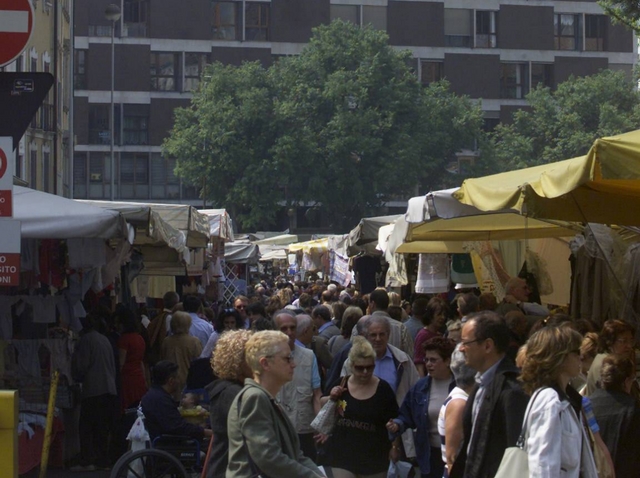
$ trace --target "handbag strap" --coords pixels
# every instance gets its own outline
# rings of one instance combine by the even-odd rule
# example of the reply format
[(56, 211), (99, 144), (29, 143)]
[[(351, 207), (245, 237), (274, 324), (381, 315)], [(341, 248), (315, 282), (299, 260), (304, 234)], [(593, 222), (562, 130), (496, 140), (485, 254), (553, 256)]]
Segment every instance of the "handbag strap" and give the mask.
[(540, 392), (549, 387), (542, 387), (537, 390), (531, 398), (527, 408), (522, 426), (521, 432), (517, 441), (515, 445), (519, 448), (524, 449), (525, 442), (527, 433), (527, 427), (529, 415), (533, 404)]

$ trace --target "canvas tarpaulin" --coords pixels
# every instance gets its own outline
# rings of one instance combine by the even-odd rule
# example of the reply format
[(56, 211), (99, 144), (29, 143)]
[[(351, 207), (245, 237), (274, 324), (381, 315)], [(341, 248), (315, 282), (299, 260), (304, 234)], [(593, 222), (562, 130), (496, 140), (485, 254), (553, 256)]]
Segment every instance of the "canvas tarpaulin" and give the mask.
[(513, 208), (531, 217), (606, 224), (629, 225), (639, 225), (640, 219), (637, 214), (640, 207), (640, 130), (596, 140), (587, 155), (553, 163), (479, 178), (465, 180), (462, 187), (453, 195), (461, 202), (484, 211), (492, 211), (508, 208)]
[(21, 238), (38, 239), (98, 238), (108, 239), (116, 237), (127, 237), (127, 226), (123, 217), (117, 211), (106, 211), (96, 207), (66, 198), (19, 186), (13, 186), (13, 219), (21, 221)]
[[(146, 234), (154, 241), (163, 242), (182, 252), (176, 245), (180, 243), (176, 236), (176, 231), (180, 231), (184, 236), (184, 245), (189, 248), (206, 248), (209, 241), (210, 227), (209, 218), (190, 205), (124, 202), (116, 201), (92, 201), (84, 200), (79, 202), (96, 206), (101, 208), (120, 212), (128, 222), (137, 227), (146, 228)], [(142, 237), (139, 241), (146, 242)]]

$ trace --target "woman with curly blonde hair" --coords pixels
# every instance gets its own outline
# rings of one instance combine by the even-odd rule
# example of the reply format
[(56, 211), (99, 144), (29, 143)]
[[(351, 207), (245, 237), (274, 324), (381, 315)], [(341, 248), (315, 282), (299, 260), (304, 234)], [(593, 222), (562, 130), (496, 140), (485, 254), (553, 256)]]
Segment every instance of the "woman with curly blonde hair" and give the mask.
[(219, 378), (206, 387), (210, 400), (210, 410), (211, 424), (214, 437), (206, 468), (206, 478), (224, 478), (228, 461), (228, 451), (227, 418), (231, 404), (244, 385), (244, 380), (251, 377), (251, 371), (245, 359), (245, 345), (253, 333), (248, 330), (236, 330), (223, 333), (218, 341), (211, 360), (211, 365), (215, 375)]
[(569, 381), (581, 373), (580, 348), (583, 336), (569, 326), (546, 327), (533, 334), (528, 340), (520, 379), (526, 392), (532, 395), (525, 416), (525, 449), (528, 455), (529, 473), (530, 478), (550, 478), (555, 477), (580, 478), (598, 478), (593, 457), (586, 433), (582, 425), (582, 397), (569, 385)]

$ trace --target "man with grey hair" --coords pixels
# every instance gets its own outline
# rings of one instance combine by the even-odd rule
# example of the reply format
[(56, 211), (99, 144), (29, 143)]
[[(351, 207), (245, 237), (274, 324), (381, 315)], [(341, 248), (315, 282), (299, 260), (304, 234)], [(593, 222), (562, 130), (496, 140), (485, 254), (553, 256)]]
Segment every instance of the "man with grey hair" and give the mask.
[(451, 355), (450, 366), (456, 385), (451, 391), (440, 410), (437, 424), (439, 433), (441, 437), (441, 446), (442, 458), (448, 473), (460, 449), (464, 437), (463, 420), (465, 406), (469, 395), (475, 386), (475, 380), (476, 370), (467, 365), (465, 356), (460, 350), (459, 344)]
[[(407, 393), (420, 377), (412, 359), (403, 351), (389, 343), (389, 338), (391, 331), (391, 324), (389, 319), (382, 315), (363, 316), (363, 335), (371, 344), (376, 354), (374, 370), (374, 375), (388, 383), (394, 391), (398, 405), (401, 406)], [(402, 435), (406, 457), (414, 457), (415, 453), (412, 432), (409, 430)], [(344, 376), (351, 372), (351, 364), (348, 357), (344, 364), (341, 375)]]
[(531, 291), (525, 279), (517, 277), (515, 277), (508, 280), (505, 286), (505, 296), (502, 302), (496, 310), (497, 313), (504, 316), (508, 312), (512, 310), (521, 310), (525, 315), (536, 316), (548, 316), (549, 310), (544, 306), (534, 302), (529, 302)]
[(275, 398), (278, 403), (294, 425), (298, 434), (304, 455), (314, 460), (316, 459), (316, 451), (313, 436), (315, 432), (310, 425), (320, 409), (321, 383), (317, 360), (312, 350), (307, 349), (305, 344), (299, 340), (298, 330), (313, 329), (310, 316), (304, 314), (298, 319), (291, 310), (283, 309), (273, 315), (276, 329), (288, 335), (291, 354), (295, 364), (293, 379), (283, 386)]

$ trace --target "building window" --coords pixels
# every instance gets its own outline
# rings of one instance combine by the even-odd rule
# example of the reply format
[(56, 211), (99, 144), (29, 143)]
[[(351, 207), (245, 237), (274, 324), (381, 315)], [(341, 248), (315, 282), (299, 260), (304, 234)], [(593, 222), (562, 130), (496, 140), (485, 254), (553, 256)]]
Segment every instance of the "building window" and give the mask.
[(330, 17), (331, 21), (338, 19), (355, 24), (356, 25), (360, 25), (360, 13), (359, 6), (355, 5), (336, 5), (330, 4)]
[(123, 185), (129, 184), (144, 185), (148, 185), (149, 181), (148, 155), (145, 153), (121, 153), (120, 162), (120, 183)]
[(556, 14), (554, 17), (555, 49), (558, 50), (579, 50), (579, 34), (580, 30), (579, 25), (579, 16), (572, 14)]
[(250, 2), (245, 3), (245, 41), (268, 41), (270, 37), (269, 33), (270, 15), (270, 3)]
[(87, 89), (87, 77), (86, 73), (87, 61), (87, 50), (74, 50), (74, 88), (78, 90), (82, 90)]
[(379, 30), (386, 31), (387, 27), (387, 7), (383, 6), (370, 6), (366, 5), (362, 7), (362, 25), (364, 26), (371, 25), (374, 29)]
[(102, 184), (106, 181), (110, 181), (110, 171), (106, 167), (105, 156), (98, 153), (91, 153), (89, 164), (89, 182), (92, 184)]
[(173, 53), (158, 53), (152, 52), (150, 65), (151, 81), (151, 89), (155, 91), (178, 91), (179, 54)]
[(46, 151), (43, 151), (43, 192), (50, 192), (49, 184), (50, 178), (49, 180), (50, 174), (49, 175), (50, 162), (50, 152)]
[(147, 37), (147, 33), (149, 12), (149, 0), (124, 0), (123, 21), (124, 21), (123, 32), (123, 37)]
[(465, 9), (449, 9), (445, 8), (444, 13), (444, 23), (445, 45), (455, 47), (472, 47), (472, 24), (473, 10)]
[[(111, 37), (111, 29), (112, 25), (110, 24), (108, 25), (89, 25), (88, 30), (88, 35), (94, 37)], [(116, 32), (117, 30), (117, 21), (116, 23)]]
[(420, 77), (421, 83), (425, 86), (438, 81), (444, 77), (443, 69), (444, 70), (442, 61), (424, 60), (420, 60)]
[(75, 155), (73, 159), (73, 180), (74, 198), (86, 198), (87, 196), (86, 176), (87, 172), (87, 166), (86, 153), (80, 153), (82, 154)]
[(110, 144), (109, 104), (89, 104), (89, 144), (99, 144), (106, 145)]
[(364, 26), (371, 25), (374, 29), (386, 31), (387, 27), (387, 7), (381, 6), (372, 6), (366, 5), (362, 6), (354, 5), (332, 5), (330, 7), (330, 16), (331, 20), (340, 19), (346, 22), (349, 22), (359, 26)]
[(528, 71), (526, 63), (502, 63), (500, 66), (500, 97), (507, 99), (523, 99), (528, 91)]
[(29, 184), (32, 189), (37, 189), (37, 168), (38, 156), (37, 149), (30, 149), (30, 184)]
[(553, 88), (553, 64), (539, 63), (531, 63), (531, 88), (534, 89), (540, 85), (544, 87)]
[(476, 24), (475, 47), (480, 48), (497, 48), (497, 11), (476, 11)]
[(585, 51), (605, 51), (605, 41), (606, 19), (605, 15), (585, 15)]
[(496, 127), (500, 124), (500, 120), (498, 116), (494, 117), (484, 117), (483, 119), (483, 123), (482, 127), (483, 131), (487, 133), (491, 133), (495, 131)]
[(180, 199), (180, 183), (174, 172), (176, 161), (175, 159), (167, 159), (163, 157), (158, 153), (152, 153), (151, 157), (150, 176), (150, 197), (153, 199)]
[(240, 2), (222, 1), (220, 2), (213, 2), (212, 6), (213, 10), (212, 15), (212, 38), (218, 40), (240, 40), (238, 25), (238, 18), (240, 18), (240, 12), (238, 8), (241, 4)]
[(200, 79), (208, 61), (207, 54), (199, 53), (189, 53), (185, 53), (185, 58), (184, 81), (183, 90), (187, 92), (197, 90), (200, 83)]
[(123, 107), (123, 145), (148, 145), (149, 104), (125, 104)]

